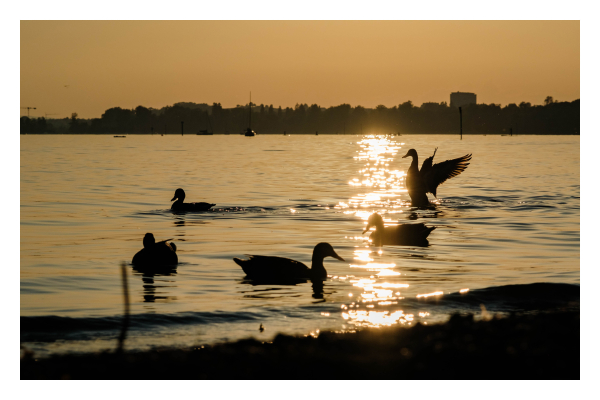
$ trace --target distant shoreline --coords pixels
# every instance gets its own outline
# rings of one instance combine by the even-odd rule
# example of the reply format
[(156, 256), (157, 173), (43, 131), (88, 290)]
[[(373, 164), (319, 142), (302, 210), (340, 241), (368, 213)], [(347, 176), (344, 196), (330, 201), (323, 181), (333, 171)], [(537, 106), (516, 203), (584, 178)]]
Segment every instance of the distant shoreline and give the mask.
[(542, 134), (580, 134), (580, 99), (570, 102), (558, 102), (548, 95), (544, 105), (534, 105), (524, 102), (502, 106), (495, 104), (469, 104), (458, 107), (445, 103), (424, 103), (418, 108), (409, 101), (390, 108), (381, 105), (372, 109), (346, 104), (322, 109), (319, 105), (297, 104), (295, 108), (278, 108), (262, 105), (250, 112), (250, 107), (241, 106), (231, 109), (225, 109), (217, 102), (213, 106), (181, 103), (159, 110), (139, 106), (134, 109), (111, 108), (106, 110), (100, 118), (83, 119), (73, 112), (71, 118), (55, 119), (20, 117), (20, 132), (90, 133), (104, 133), (123, 134), (127, 132), (158, 134), (175, 133), (225, 133), (236, 134), (250, 128), (259, 133), (282, 134), (286, 133), (361, 134), (374, 131), (392, 133), (411, 132), (417, 134), (443, 133), (448, 134), (511, 134), (531, 133)]
[(475, 321), (472, 315), (462, 316), (454, 314), (447, 323), (430, 325), (417, 324), (413, 327), (369, 328), (347, 333), (323, 332), (316, 338), (299, 336), (277, 335), (271, 343), (248, 339), (229, 343), (181, 349), (157, 349), (146, 351), (117, 353), (113, 352), (53, 356), (37, 359), (33, 353), (27, 351), (20, 361), (20, 379), (293, 379), (563, 379), (580, 380), (580, 312), (577, 304), (576, 309), (514, 315), (508, 317)]

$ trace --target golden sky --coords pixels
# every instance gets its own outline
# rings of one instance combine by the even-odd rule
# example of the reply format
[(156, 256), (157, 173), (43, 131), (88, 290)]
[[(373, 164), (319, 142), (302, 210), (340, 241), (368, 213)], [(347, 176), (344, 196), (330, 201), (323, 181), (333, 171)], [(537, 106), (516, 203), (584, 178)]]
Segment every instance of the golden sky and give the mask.
[(297, 103), (318, 104), (325, 107), (347, 103), (355, 106), (374, 107), (381, 104), (391, 107), (410, 100), (414, 103), (449, 101), (450, 91), (476, 92), (478, 103), (498, 103), (503, 105), (525, 101), (540, 105), (548, 94), (561, 102), (580, 98), (580, 21), (55, 21), (20, 21), (20, 106), (36, 107), (31, 116), (65, 117), (76, 111), (81, 118), (97, 118), (110, 107), (134, 108), (139, 105), (158, 108), (178, 102), (221, 103), (225, 108), (247, 103), (250, 90), (253, 102), (292, 108)]

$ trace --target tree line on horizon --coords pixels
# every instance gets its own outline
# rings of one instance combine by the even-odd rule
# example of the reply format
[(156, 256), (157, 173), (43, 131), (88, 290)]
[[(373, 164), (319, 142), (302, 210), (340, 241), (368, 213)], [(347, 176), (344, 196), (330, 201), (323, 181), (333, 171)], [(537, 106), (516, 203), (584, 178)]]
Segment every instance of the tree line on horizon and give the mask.
[[(419, 107), (414, 106), (411, 100), (390, 108), (380, 105), (373, 109), (345, 104), (324, 108), (317, 105), (297, 104), (293, 109), (261, 104), (252, 106), (251, 127), (259, 134), (373, 134), (399, 133), (404, 134), (459, 134), (459, 110), (445, 103), (424, 103)], [(194, 134), (204, 131), (220, 134), (239, 134), (250, 125), (250, 115), (248, 105), (225, 109), (218, 102), (212, 105), (189, 103), (177, 103), (159, 110), (140, 106), (133, 109), (111, 108), (105, 111), (100, 118), (80, 119), (75, 112), (70, 118), (54, 119), (20, 117), (21, 133), (131, 134), (181, 134), (182, 130), (186, 134)], [(532, 105), (528, 102), (512, 103), (502, 107), (496, 104), (471, 104), (462, 107), (463, 134), (507, 134), (512, 127), (513, 134), (580, 134), (580, 99), (570, 102), (559, 102), (548, 96), (542, 105)]]

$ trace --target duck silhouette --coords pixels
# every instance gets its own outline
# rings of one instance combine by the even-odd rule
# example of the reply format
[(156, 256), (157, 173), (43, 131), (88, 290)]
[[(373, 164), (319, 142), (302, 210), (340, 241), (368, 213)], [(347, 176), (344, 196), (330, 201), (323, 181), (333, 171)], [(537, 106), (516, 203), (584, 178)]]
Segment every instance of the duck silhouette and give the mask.
[(374, 246), (391, 245), (405, 245), (428, 246), (427, 236), (437, 227), (426, 227), (423, 223), (411, 224), (401, 224), (396, 226), (384, 227), (383, 219), (380, 214), (374, 213), (369, 217), (368, 222), (363, 234), (367, 232), (373, 225), (376, 229), (371, 234), (369, 238)]
[(431, 205), (427, 197), (427, 193), (431, 193), (437, 198), (436, 192), (438, 186), (447, 180), (458, 175), (466, 169), (472, 156), (470, 153), (465, 156), (435, 164), (433, 164), (433, 159), (438, 148), (436, 148), (433, 155), (425, 160), (422, 165), (421, 170), (418, 169), (418, 155), (415, 149), (411, 149), (401, 158), (412, 157), (412, 162), (407, 172), (406, 185), (411, 201), (412, 207), (421, 207)]
[(148, 269), (157, 270), (161, 269), (168, 270), (172, 270), (174, 266), (178, 263), (178, 258), (176, 252), (176, 245), (173, 243), (167, 243), (167, 241), (172, 239), (156, 242), (152, 233), (146, 233), (143, 240), (143, 246), (145, 247), (133, 256), (132, 263), (136, 269), (141, 270)]
[(207, 211), (212, 207), (216, 204), (202, 202), (190, 203), (184, 203), (185, 195), (184, 189), (178, 188), (175, 192), (174, 196), (171, 201), (177, 200), (171, 205), (171, 210), (180, 211)]
[(232, 258), (243, 270), (249, 279), (262, 281), (288, 283), (309, 280), (314, 281), (324, 281), (327, 277), (327, 272), (323, 264), (324, 257), (332, 257), (341, 261), (345, 261), (342, 257), (337, 254), (329, 243), (322, 242), (316, 245), (313, 251), (312, 260), (312, 268), (308, 267), (303, 263), (287, 258), (272, 256), (249, 255), (249, 260), (244, 260), (236, 258)]

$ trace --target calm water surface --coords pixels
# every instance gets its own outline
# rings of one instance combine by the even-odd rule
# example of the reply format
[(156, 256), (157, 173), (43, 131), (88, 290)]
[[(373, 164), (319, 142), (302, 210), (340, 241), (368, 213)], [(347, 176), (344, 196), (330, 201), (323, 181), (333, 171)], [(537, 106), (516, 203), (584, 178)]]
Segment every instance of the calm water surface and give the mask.
[[(129, 136), (21, 135), (20, 286), (21, 344), (41, 354), (69, 351), (88, 351), (115, 347), (123, 309), (119, 265), (123, 260), (128, 266), (132, 321), (126, 346), (131, 350), (158, 346), (189, 346), (253, 336), (267, 341), (279, 332), (317, 335), (322, 329), (351, 330), (358, 327), (442, 321), (452, 312), (480, 312), (482, 303), (489, 311), (500, 312), (537, 307), (579, 297), (580, 205), (579, 136), (470, 136), (422, 135), (400, 136), (193, 136)], [(314, 289), (310, 282), (294, 285), (253, 285), (231, 258), (251, 254), (287, 256), (309, 265), (314, 245), (328, 241), (347, 263), (329, 258), (324, 261), (329, 277), (322, 290)], [(473, 160), (465, 172), (440, 186), (435, 208), (423, 210), (411, 208), (403, 180), (411, 159), (400, 158), (412, 147), (420, 153), (420, 163), (438, 147), (435, 162), (473, 153)], [(438, 228), (429, 236), (429, 247), (391, 246), (371, 247), (362, 231), (369, 215), (375, 211), (383, 214), (386, 225), (421, 222)], [(177, 246), (180, 263), (175, 274), (146, 276), (131, 269), (131, 257), (141, 248), (144, 233), (151, 231), (158, 240), (172, 239)], [(178, 187), (186, 189), (186, 201), (206, 201), (218, 204), (211, 212), (171, 213), (170, 200)]]

